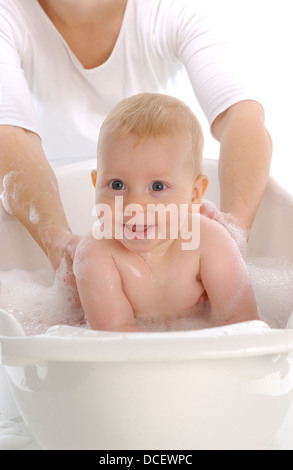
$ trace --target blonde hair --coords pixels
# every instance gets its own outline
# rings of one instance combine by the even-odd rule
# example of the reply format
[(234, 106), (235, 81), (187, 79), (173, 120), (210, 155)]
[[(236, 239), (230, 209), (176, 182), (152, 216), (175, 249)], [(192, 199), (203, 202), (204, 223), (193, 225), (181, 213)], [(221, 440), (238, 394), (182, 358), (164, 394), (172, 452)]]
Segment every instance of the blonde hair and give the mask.
[(100, 130), (99, 144), (105, 135), (111, 134), (117, 138), (125, 136), (131, 132), (138, 136), (138, 144), (148, 137), (156, 137), (172, 134), (176, 130), (189, 132), (191, 139), (195, 174), (198, 176), (202, 173), (202, 159), (204, 139), (201, 127), (195, 115), (187, 105), (178, 99), (167, 95), (152, 93), (142, 93), (126, 99), (121, 102), (112, 109), (106, 118)]

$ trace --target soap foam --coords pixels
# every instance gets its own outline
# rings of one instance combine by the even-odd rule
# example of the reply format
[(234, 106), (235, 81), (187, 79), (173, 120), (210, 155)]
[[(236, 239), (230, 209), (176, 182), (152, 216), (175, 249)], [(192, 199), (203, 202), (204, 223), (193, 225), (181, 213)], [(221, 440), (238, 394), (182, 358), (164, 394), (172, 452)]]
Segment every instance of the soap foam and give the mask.
[(52, 326), (64, 324), (74, 326), (80, 326), (85, 323), (82, 309), (76, 302), (75, 298), (76, 294), (75, 289), (65, 283), (61, 273), (55, 277), (49, 272), (44, 270), (32, 273), (21, 270), (14, 270), (0, 273), (0, 307), (15, 317), (23, 327), (26, 335), (34, 335), (43, 333)]
[[(74, 326), (88, 327), (85, 321), (82, 309), (76, 302), (76, 290), (64, 283), (64, 272), (60, 271), (56, 276), (45, 270), (30, 273), (22, 270), (13, 270), (5, 272), (0, 272), (0, 307), (15, 316), (24, 329), (26, 335), (32, 335), (44, 333), (52, 326), (64, 324)], [(293, 309), (293, 264), (291, 260), (272, 258), (250, 258), (247, 262), (251, 280), (261, 315), (261, 319), (273, 328), (285, 328)], [(210, 327), (205, 320), (204, 304), (200, 314), (193, 318), (178, 318), (168, 322), (140, 319), (139, 326), (146, 331), (170, 331), (196, 329)]]
[[(9, 215), (13, 215), (13, 212), (10, 206), (9, 201), (9, 197), (8, 193), (14, 200), (16, 199), (17, 191), (16, 185), (14, 185), (14, 182), (18, 174), (16, 171), (12, 171), (4, 176), (3, 181), (3, 191), (1, 195), (1, 199), (2, 205), (4, 209)], [(13, 194), (9, 193), (8, 188), (8, 187), (13, 184)]]
[(34, 206), (31, 206), (30, 208), (29, 215), (29, 219), (32, 224), (35, 225), (39, 224), (41, 219), (40, 215)]
[(293, 261), (283, 258), (278, 258), (262, 257), (260, 258), (252, 258), (248, 259), (248, 268), (253, 288), (261, 315), (261, 319), (267, 323), (273, 328), (285, 328), (289, 318), (293, 310)]
[(138, 327), (143, 331), (148, 332), (171, 332), (182, 331), (197, 330), (206, 329), (212, 327), (221, 326), (222, 324), (220, 321), (218, 325), (214, 323), (211, 326), (211, 322), (209, 319), (210, 306), (209, 302), (205, 302), (202, 304), (197, 306), (194, 315), (183, 316), (179, 316), (175, 318), (163, 319), (159, 318), (154, 320), (154, 318), (150, 319), (146, 317), (141, 317), (137, 322)]

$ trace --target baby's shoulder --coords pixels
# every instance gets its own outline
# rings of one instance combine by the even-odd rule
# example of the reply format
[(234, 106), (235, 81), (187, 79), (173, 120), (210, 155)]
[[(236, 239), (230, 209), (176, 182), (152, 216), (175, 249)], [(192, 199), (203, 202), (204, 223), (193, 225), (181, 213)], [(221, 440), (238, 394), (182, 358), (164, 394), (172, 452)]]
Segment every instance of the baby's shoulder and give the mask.
[(228, 231), (218, 222), (204, 215), (200, 215), (200, 223), (201, 235), (212, 237), (218, 234), (224, 236), (229, 235)]
[(78, 245), (75, 253), (73, 265), (73, 271), (77, 279), (87, 278), (97, 279), (97, 276), (103, 276), (107, 272), (111, 272), (115, 271), (115, 264), (113, 254), (114, 250), (112, 246), (114, 241), (105, 239), (98, 240), (93, 237), (92, 232), (84, 236)]
[(203, 215), (201, 215), (200, 228), (200, 244), (202, 249), (206, 246), (210, 248), (213, 246), (217, 247), (222, 246), (231, 246), (231, 247), (235, 245), (235, 241), (232, 237), (228, 230), (222, 225), (218, 222)]
[(102, 257), (104, 258), (109, 256), (113, 248), (113, 240), (103, 239), (97, 239), (93, 236), (92, 232), (90, 232), (84, 236), (78, 245), (76, 252), (76, 257), (83, 258), (87, 258), (89, 259), (95, 257)]

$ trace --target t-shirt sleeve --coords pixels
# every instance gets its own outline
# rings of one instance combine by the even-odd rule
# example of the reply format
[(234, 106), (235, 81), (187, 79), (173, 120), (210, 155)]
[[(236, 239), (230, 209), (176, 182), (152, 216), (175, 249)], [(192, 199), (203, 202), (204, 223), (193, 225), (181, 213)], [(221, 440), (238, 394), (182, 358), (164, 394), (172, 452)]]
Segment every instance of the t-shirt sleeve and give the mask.
[(0, 125), (11, 125), (23, 128), (39, 134), (37, 120), (33, 102), (24, 72), (21, 65), (21, 50), (24, 46), (25, 40), (24, 34), (20, 29), (18, 24), (11, 11), (6, 11), (1, 2), (0, 11)]
[(213, 9), (207, 7), (199, 0), (195, 1), (185, 0), (171, 0), (171, 6), (168, 21), (169, 27), (172, 31), (169, 37), (171, 46), (177, 57), (186, 69), (197, 99), (211, 126), (217, 116), (238, 102), (249, 99), (257, 100), (257, 92), (251, 89), (250, 83), (242, 76), (236, 60), (235, 52), (229, 39), (221, 27), (218, 18)]

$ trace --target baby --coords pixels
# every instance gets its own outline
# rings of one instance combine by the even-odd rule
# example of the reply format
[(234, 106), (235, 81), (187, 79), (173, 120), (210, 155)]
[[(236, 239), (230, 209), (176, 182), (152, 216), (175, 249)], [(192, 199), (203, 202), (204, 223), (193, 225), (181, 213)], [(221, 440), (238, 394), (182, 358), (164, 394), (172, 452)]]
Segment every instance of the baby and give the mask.
[(125, 100), (113, 109), (104, 122), (99, 137), (97, 170), (92, 171), (92, 180), (96, 190), (96, 206), (98, 221), (91, 232), (79, 243), (74, 262), (74, 271), (81, 303), (91, 328), (99, 330), (118, 331), (142, 331), (147, 323), (164, 322), (168, 324), (181, 319), (194, 319), (199, 327), (211, 327), (258, 319), (257, 306), (245, 264), (237, 246), (226, 229), (218, 223), (199, 214), (199, 208), (208, 185), (208, 178), (202, 174), (203, 135), (197, 119), (188, 107), (179, 100), (165, 95), (144, 93)]

